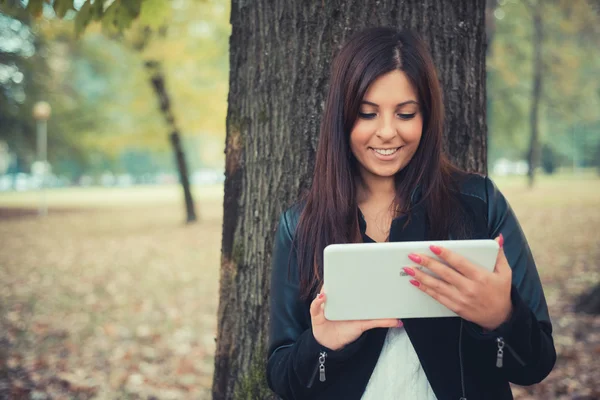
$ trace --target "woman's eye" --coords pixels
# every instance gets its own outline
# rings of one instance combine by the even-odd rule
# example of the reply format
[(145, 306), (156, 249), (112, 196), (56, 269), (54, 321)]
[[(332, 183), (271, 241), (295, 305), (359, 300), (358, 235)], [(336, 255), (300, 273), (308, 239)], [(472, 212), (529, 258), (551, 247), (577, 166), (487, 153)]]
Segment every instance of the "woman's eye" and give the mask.
[(359, 116), (364, 119), (371, 119), (375, 118), (376, 114), (374, 113), (360, 113), (359, 111)]
[(404, 120), (412, 119), (416, 114), (417, 113), (413, 113), (411, 114), (398, 114), (399, 117)]

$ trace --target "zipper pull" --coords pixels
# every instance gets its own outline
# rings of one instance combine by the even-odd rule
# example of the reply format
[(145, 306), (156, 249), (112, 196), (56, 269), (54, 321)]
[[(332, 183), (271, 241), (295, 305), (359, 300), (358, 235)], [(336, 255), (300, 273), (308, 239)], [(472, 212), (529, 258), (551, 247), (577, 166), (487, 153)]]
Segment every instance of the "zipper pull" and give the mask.
[(503, 349), (505, 345), (503, 338), (504, 337), (499, 337), (496, 339), (498, 347), (496, 365), (497, 368), (502, 368), (503, 366)]
[(320, 382), (325, 382), (326, 378), (325, 373), (325, 359), (327, 355), (327, 353), (325, 352), (321, 352), (319, 358), (319, 364), (320, 378)]

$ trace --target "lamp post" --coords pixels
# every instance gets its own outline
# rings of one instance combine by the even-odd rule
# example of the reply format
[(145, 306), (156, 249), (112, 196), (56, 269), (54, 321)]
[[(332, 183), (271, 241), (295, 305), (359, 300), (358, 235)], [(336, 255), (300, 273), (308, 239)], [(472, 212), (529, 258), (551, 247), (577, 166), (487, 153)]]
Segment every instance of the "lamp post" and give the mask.
[(47, 215), (48, 210), (45, 191), (47, 170), (47, 122), (51, 114), (51, 107), (47, 102), (41, 101), (35, 104), (33, 108), (33, 116), (36, 121), (37, 141), (37, 158), (43, 167), (41, 170), (41, 177), (40, 194), (39, 215), (43, 216)]

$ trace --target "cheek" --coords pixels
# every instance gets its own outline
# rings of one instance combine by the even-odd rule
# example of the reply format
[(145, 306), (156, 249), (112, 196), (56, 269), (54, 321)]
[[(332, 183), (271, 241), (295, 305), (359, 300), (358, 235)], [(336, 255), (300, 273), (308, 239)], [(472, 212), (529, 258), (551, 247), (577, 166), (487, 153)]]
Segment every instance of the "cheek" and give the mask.
[(414, 120), (410, 125), (405, 126), (401, 133), (402, 140), (412, 148), (413, 152), (418, 148), (420, 141), (422, 137), (422, 131), (423, 125), (421, 121)]
[(371, 136), (371, 128), (370, 130), (363, 121), (358, 121), (355, 125), (352, 130), (350, 136), (350, 140), (351, 148), (353, 151), (365, 146), (368, 142)]

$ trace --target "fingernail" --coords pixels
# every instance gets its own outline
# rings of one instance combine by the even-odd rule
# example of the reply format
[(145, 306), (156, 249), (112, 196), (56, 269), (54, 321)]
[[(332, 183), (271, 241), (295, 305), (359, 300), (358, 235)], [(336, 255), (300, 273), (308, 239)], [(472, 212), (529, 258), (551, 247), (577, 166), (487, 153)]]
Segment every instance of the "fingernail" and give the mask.
[(403, 270), (409, 275), (414, 277), (415, 275), (415, 273), (413, 269), (409, 267), (403, 267)]
[(440, 255), (442, 251), (441, 248), (438, 247), (434, 245), (432, 245), (431, 244), (430, 249), (434, 254), (439, 255)]
[(322, 299), (323, 297), (323, 293), (319, 293), (317, 297), (318, 299)]
[(421, 257), (415, 254), (412, 253), (408, 255), (408, 258), (414, 262), (420, 264), (422, 261)]
[(499, 234), (499, 238), (498, 242), (501, 249), (502, 248), (504, 243), (504, 239), (502, 233)]
[(409, 282), (416, 287), (420, 287), (421, 284), (419, 284), (421, 283), (415, 280), (410, 280)]
[(400, 320), (398, 320), (397, 327), (397, 328), (401, 328), (403, 326), (403, 322)]

